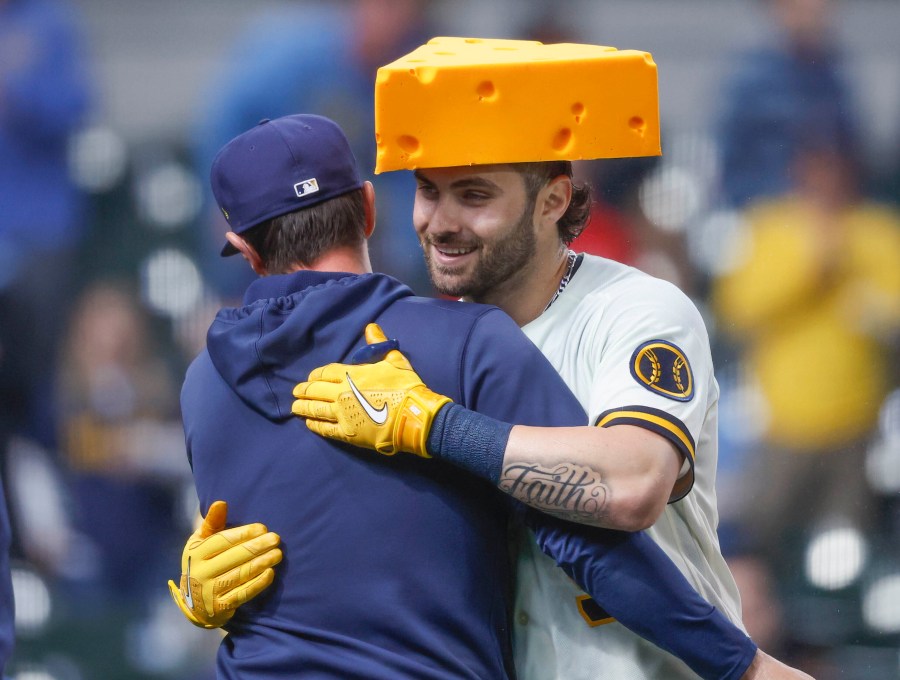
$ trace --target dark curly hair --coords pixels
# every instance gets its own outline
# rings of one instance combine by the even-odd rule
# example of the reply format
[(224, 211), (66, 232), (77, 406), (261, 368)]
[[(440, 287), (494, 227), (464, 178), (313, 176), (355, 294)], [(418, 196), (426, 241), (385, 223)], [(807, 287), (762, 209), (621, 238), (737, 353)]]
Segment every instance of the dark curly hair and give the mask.
[[(592, 202), (592, 189), (588, 183), (573, 183), (573, 189), (571, 201), (566, 211), (557, 223), (560, 239), (568, 246), (584, 229), (589, 221)], [(572, 163), (568, 161), (547, 161), (545, 162), (515, 163), (510, 165), (517, 171), (522, 174), (525, 181), (526, 192), (530, 203), (534, 205), (538, 192), (552, 179), (560, 175), (565, 175), (571, 179), (573, 175)]]

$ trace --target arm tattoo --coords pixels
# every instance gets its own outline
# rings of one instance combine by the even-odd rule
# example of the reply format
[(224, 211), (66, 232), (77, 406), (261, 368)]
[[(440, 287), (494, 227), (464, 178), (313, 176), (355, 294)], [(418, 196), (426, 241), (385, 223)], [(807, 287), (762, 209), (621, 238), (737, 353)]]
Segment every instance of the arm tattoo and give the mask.
[(498, 487), (518, 500), (537, 509), (571, 521), (594, 524), (608, 514), (609, 487), (595, 470), (589, 467), (570, 464), (561, 464), (552, 468), (545, 468), (533, 463), (514, 463), (503, 469)]

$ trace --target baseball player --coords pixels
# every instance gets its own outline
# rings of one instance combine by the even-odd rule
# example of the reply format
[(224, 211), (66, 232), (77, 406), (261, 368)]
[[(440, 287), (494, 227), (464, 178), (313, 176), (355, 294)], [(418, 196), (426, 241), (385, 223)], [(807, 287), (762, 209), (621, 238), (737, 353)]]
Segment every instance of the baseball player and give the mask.
[[(554, 268), (564, 273), (534, 282), (551, 296), (545, 300), (512, 295), (512, 304), (504, 305), (502, 289), (486, 288), (477, 298), (503, 304), (515, 319), (533, 317), (522, 328), (557, 369), (578, 398), (595, 427), (562, 429), (511, 427), (453, 404), (430, 413), (408, 398), (408, 389), (424, 389), (416, 373), (387, 361), (361, 366), (326, 365), (297, 387), (294, 411), (318, 434), (385, 452), (401, 450), (449, 461), (490, 480), (515, 497), (567, 517), (627, 528), (650, 521), (648, 532), (668, 553), (695, 588), (736, 624), (741, 623), (738, 592), (718, 548), (714, 487), (717, 393), (705, 330), (695, 307), (674, 287), (616, 262), (555, 248)], [(533, 538), (522, 541), (518, 563), (515, 626), (517, 670), (522, 678), (587, 678), (601, 667), (610, 677), (683, 678), (697, 677), (682, 663), (620, 625), (546, 556)], [(498, 187), (521, 186), (519, 206), (527, 205), (522, 176), (514, 169), (470, 167), (417, 171), (416, 224), (436, 286), (447, 293), (481, 289), (479, 268), (521, 226), (514, 220), (491, 232), (480, 230), (476, 214), (489, 212), (497, 197), (476, 197), (477, 209), (459, 207), (472, 199), (454, 187)], [(360, 418), (359, 400), (345, 397), (360, 384), (363, 401), (398, 404), (381, 429), (363, 433), (351, 424)], [(636, 506), (627, 484), (637, 475), (648, 475), (652, 489), (664, 478), (669, 489), (656, 500), (664, 509), (658, 517)], [(416, 447), (400, 439), (409, 419), (425, 430)], [(531, 271), (538, 250), (523, 255), (513, 272)], [(544, 185), (570, 185), (571, 175), (563, 172)], [(537, 218), (533, 227), (538, 241), (547, 239)], [(537, 390), (520, 393), (518, 401), (529, 401)], [(784, 667), (785, 677), (805, 677)], [(451, 257), (461, 260), (455, 266), (444, 263)], [(629, 513), (639, 514), (640, 520), (628, 521)], [(531, 283), (526, 276), (515, 288)]]
[[(433, 283), (440, 292), (475, 302), (497, 305), (510, 315), (551, 362), (587, 412), (591, 428), (536, 428), (500, 423), (452, 403), (432, 412), (410, 402), (407, 391), (424, 389), (416, 373), (385, 360), (366, 366), (326, 366), (295, 389), (294, 413), (307, 419), (308, 428), (322, 435), (384, 452), (405, 451), (452, 462), (492, 482), (518, 500), (569, 519), (616, 529), (646, 529), (700, 593), (739, 626), (741, 621), (739, 593), (718, 546), (715, 486), (718, 393), (706, 329), (694, 304), (676, 287), (619, 263), (570, 251), (567, 246), (583, 228), (590, 198), (573, 181), (569, 160), (544, 161), (511, 152), (491, 164), (460, 161), (458, 146), (443, 155), (396, 154), (416, 174), (417, 188), (413, 218)], [(515, 622), (516, 668), (522, 678), (571, 680), (592, 677), (599, 669), (610, 678), (695, 678), (685, 665), (620, 625), (545, 555), (531, 535), (520, 542)], [(464, 137), (464, 149), (496, 148), (495, 139), (529, 125), (529, 113), (523, 110), (524, 126), (494, 116), (483, 108), (467, 110), (469, 125), (453, 129), (423, 123), (416, 132), (419, 149), (435, 148), (442, 136)], [(353, 423), (359, 416), (359, 400), (348, 398), (352, 384), (370, 386), (363, 398), (398, 405), (381, 428), (363, 433)], [(430, 93), (426, 87), (403, 92), (403, 104), (415, 110)], [(425, 432), (415, 447), (398, 438), (410, 420)], [(785, 677), (808, 677), (769, 658), (759, 658)], [(517, 397), (526, 402), (540, 390), (535, 384)], [(380, 134), (381, 150), (390, 154), (391, 135)], [(397, 110), (396, 102), (382, 100), (383, 110)]]
[[(221, 309), (208, 332), (207, 347), (190, 366), (182, 392), (182, 408), (189, 458), (206, 520), (185, 548), (181, 589), (169, 584), (178, 607), (197, 625), (228, 629), (217, 657), (220, 678), (317, 677), (383, 679), (502, 679), (513, 676), (508, 621), (507, 498), (475, 475), (410, 456), (375, 457), (316, 436), (291, 415), (290, 393), (296, 379), (331, 358), (364, 359), (374, 348), (360, 344), (358, 329), (369, 318), (392, 330), (427, 381), (455, 401), (496, 419), (540, 425), (575, 425), (585, 422), (585, 414), (561, 379), (509, 317), (494, 307), (416, 298), (408, 288), (388, 277), (371, 273), (365, 242), (374, 226), (374, 194), (370, 184), (361, 182), (346, 140), (335, 124), (321, 117), (298, 115), (261, 123), (224, 146), (211, 169), (214, 194), (231, 227), (223, 254), (241, 253), (261, 277), (247, 289), (242, 307)], [(623, 621), (688, 661), (706, 677), (739, 678), (754, 656), (757, 647), (692, 589), (649, 537), (570, 524), (518, 508), (545, 552)], [(387, 419), (393, 409), (376, 404), (364, 380), (351, 389), (367, 429)], [(434, 413), (448, 399), (423, 388), (414, 392), (420, 413)], [(231, 521), (260, 520), (278, 532), (283, 543), (262, 524), (226, 528), (226, 509), (218, 498), (228, 498)], [(428, 429), (408, 420), (403, 439), (416, 447)], [(254, 597), (272, 582), (272, 566), (281, 562), (281, 578), (262, 597)], [(405, 357), (391, 350), (386, 359), (412, 374)], [(367, 339), (389, 349), (392, 345), (372, 329)], [(542, 389), (533, 400), (515, 398), (537, 384)]]

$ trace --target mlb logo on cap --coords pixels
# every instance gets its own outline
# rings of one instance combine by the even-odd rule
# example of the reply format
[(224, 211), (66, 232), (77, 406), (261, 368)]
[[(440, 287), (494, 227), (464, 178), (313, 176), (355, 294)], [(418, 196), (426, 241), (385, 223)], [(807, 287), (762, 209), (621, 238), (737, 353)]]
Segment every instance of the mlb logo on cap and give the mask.
[(299, 198), (319, 191), (318, 183), (316, 178), (312, 178), (294, 185), (295, 192)]
[[(213, 162), (210, 175), (212, 190), (218, 205), (233, 231), (239, 234), (274, 217), (318, 204), (362, 187), (356, 162), (345, 136), (337, 124), (322, 116), (298, 114), (272, 120), (264, 119), (256, 126), (228, 142), (219, 152)], [(238, 252), (227, 243), (220, 254), (227, 256)]]

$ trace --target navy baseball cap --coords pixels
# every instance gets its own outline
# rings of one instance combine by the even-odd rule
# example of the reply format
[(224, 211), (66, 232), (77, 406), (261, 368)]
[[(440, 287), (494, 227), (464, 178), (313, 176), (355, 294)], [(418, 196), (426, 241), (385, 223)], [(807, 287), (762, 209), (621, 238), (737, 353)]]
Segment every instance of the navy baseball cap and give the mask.
[[(253, 128), (232, 139), (218, 153), (212, 163), (210, 179), (214, 196), (231, 229), (236, 233), (241, 233), (271, 218), (315, 205), (362, 187), (356, 160), (340, 127), (329, 119), (318, 115), (297, 114), (271, 120), (265, 119)], [(220, 255), (229, 256), (239, 252), (227, 242)]]

